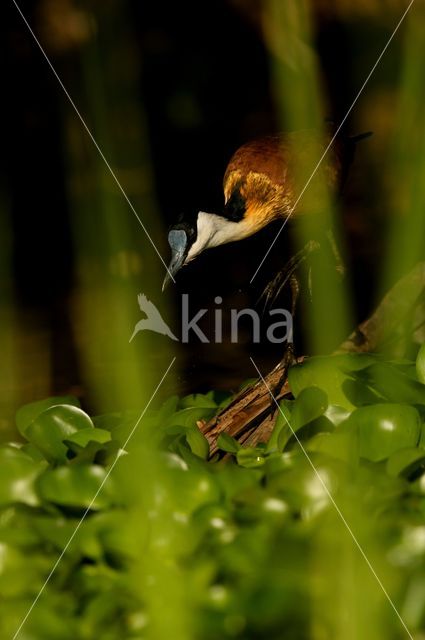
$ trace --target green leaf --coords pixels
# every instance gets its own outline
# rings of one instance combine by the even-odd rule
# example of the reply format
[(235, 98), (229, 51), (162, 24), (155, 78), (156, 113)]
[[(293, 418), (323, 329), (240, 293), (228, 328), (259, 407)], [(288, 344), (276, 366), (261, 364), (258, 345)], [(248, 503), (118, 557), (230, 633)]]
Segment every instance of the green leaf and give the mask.
[(339, 428), (345, 430), (356, 429), (359, 436), (359, 453), (361, 457), (375, 462), (386, 459), (397, 450), (417, 445), (420, 437), (421, 425), (419, 413), (413, 406), (387, 403), (369, 406), (356, 409), (347, 420)]
[(184, 513), (189, 514), (202, 505), (209, 503), (219, 503), (221, 494), (219, 485), (213, 474), (208, 471), (207, 465), (203, 468), (191, 468), (184, 471), (178, 468), (170, 469), (170, 487), (172, 502), (172, 508), (180, 510)]
[(28, 442), (26, 443), (20, 447), (20, 450), (25, 453), (37, 462), (44, 461), (45, 459), (43, 455), (38, 448)]
[(214, 409), (218, 406), (214, 399), (212, 391), (211, 393), (205, 394), (193, 394), (186, 396), (181, 400), (180, 405), (183, 409), (186, 408), (212, 408)]
[[(65, 546), (78, 524), (78, 520), (70, 518), (66, 519), (62, 516), (54, 516), (38, 515), (32, 518), (32, 522), (35, 530), (44, 541), (54, 545), (60, 552)], [(76, 536), (79, 543), (81, 536)], [(84, 522), (82, 526), (84, 527)]]
[[(68, 440), (64, 440), (64, 444), (68, 447), (69, 450), (67, 454), (70, 463), (74, 464), (81, 463), (87, 464), (93, 462), (96, 455), (99, 451), (105, 445), (95, 442), (91, 442), (83, 447), (75, 443)], [(70, 451), (73, 455), (70, 455)]]
[(94, 463), (103, 466), (108, 466), (116, 460), (118, 456), (125, 455), (127, 452), (121, 448), (120, 443), (114, 439), (104, 443), (94, 441), (90, 441), (83, 447), (74, 442), (66, 440), (64, 442), (75, 456), (70, 456), (69, 463), (73, 465), (89, 464)]
[(88, 427), (75, 432), (68, 438), (64, 440), (64, 444), (73, 443), (77, 444), (81, 447), (85, 447), (89, 442), (95, 442), (103, 444), (111, 440), (111, 433), (108, 431), (103, 429)]
[(157, 416), (159, 422), (165, 421), (167, 419), (176, 412), (180, 402), (180, 399), (178, 395), (174, 395), (169, 398), (161, 405), (160, 409), (156, 412)]
[(324, 414), (328, 406), (328, 399), (326, 394), (323, 390), (316, 386), (312, 386), (304, 389), (299, 393), (297, 398), (292, 407), (290, 422), (293, 431), (299, 430), (300, 428)]
[(69, 440), (64, 440), (64, 444), (73, 452), (74, 456), (70, 456), (69, 464), (99, 464), (105, 467), (109, 466), (120, 455), (126, 454), (126, 450), (122, 449), (120, 443), (116, 440), (109, 439), (102, 442), (100, 437), (100, 440), (91, 439), (83, 446)]
[(387, 400), (394, 403), (417, 404), (425, 405), (425, 386), (419, 382), (415, 381), (408, 375), (391, 364), (384, 362), (377, 362), (364, 370), (359, 375), (366, 383)]
[(315, 431), (328, 431), (333, 429), (332, 423), (328, 420), (322, 417), (327, 408), (328, 404), (326, 393), (317, 387), (309, 387), (302, 390), (295, 401), (291, 402), (290, 409), (290, 413), (288, 407), (288, 401), (282, 401), (280, 404), (280, 411), (276, 420), (276, 424), (268, 443), (267, 448), (267, 453), (274, 450), (283, 451), (288, 443), (294, 438), (297, 439), (294, 434), (302, 430), (302, 434), (296, 436), (300, 438), (311, 437)]
[(90, 429), (94, 430), (93, 424), (89, 416), (83, 411), (75, 406), (67, 405), (56, 405), (49, 408), (39, 415), (26, 429), (25, 435), (29, 442), (40, 450), (48, 461), (52, 463), (65, 463), (67, 460), (67, 453), (68, 449), (63, 441), (70, 438), (75, 433), (80, 430)]
[[(29, 598), (34, 598), (35, 589), (38, 590), (49, 571), (49, 565), (51, 566), (52, 559), (46, 554), (35, 551), (34, 549), (29, 558), (28, 552), (23, 549), (16, 548), (13, 544), (1, 544), (2, 563), (0, 575), (0, 600), (2, 604), (24, 599)], [(4, 629), (3, 622), (5, 617), (5, 610), (3, 607), (2, 614), (2, 630)], [(11, 637), (9, 633), (7, 636), (1, 634), (5, 637)]]
[(265, 461), (264, 452), (263, 450), (255, 448), (240, 448), (236, 454), (236, 458), (239, 465), (246, 468), (255, 468), (263, 466)]
[(290, 422), (291, 416), (291, 408), (294, 403), (295, 402), (283, 399), (279, 403), (279, 409), (276, 416), (275, 424), (269, 439), (266, 445), (266, 452), (269, 453), (275, 451), (282, 451), (286, 443), (291, 436), (291, 431), (287, 424)]
[[(94, 462), (103, 466), (108, 466), (114, 462), (117, 458), (123, 456), (128, 455), (128, 452), (122, 448), (119, 442), (115, 440), (111, 440), (98, 447), (98, 449), (95, 455)], [(89, 443), (84, 451), (89, 447), (93, 446), (94, 448), (95, 443)]]
[(190, 407), (177, 411), (168, 418), (165, 423), (165, 427), (175, 426), (176, 425), (186, 427), (190, 427), (196, 425), (197, 421), (207, 419), (213, 416), (216, 410), (215, 406), (210, 408), (204, 407)]
[(402, 477), (409, 478), (415, 475), (420, 471), (425, 471), (425, 450), (414, 447), (401, 449), (391, 455), (387, 461), (386, 468), (389, 475), (393, 477), (401, 476)]
[(208, 441), (196, 425), (185, 426), (179, 425), (174, 425), (165, 429), (166, 436), (178, 436), (167, 442), (167, 437), (162, 445), (178, 454), (180, 445), (186, 446), (184, 443), (187, 443), (191, 451), (197, 456), (205, 460), (209, 457), (209, 445)]
[[(104, 525), (102, 525), (102, 518), (107, 515), (111, 519), (116, 515), (116, 511), (93, 514), (90, 518), (86, 518), (80, 526), (78, 535), (73, 538), (71, 554), (76, 557), (84, 555), (85, 558), (91, 558), (100, 560), (104, 552), (103, 546), (100, 541), (100, 534)], [(78, 518), (70, 517), (66, 518), (62, 515), (47, 516), (42, 514), (33, 517), (32, 522), (35, 530), (43, 541), (47, 542), (57, 548), (60, 553), (63, 550), (81, 520)]]
[(192, 452), (199, 457), (205, 460), (207, 460), (209, 456), (209, 445), (208, 441), (204, 435), (200, 431), (196, 425), (192, 427), (187, 427), (185, 433), (187, 442)]
[(219, 435), (217, 442), (217, 446), (219, 449), (228, 453), (236, 454), (241, 449), (241, 445), (237, 441), (237, 440), (228, 434), (224, 432)]
[(338, 486), (343, 477), (343, 470), (347, 467), (342, 462), (311, 452), (309, 456), (310, 462), (302, 452), (296, 459), (296, 463), (282, 473), (275, 473), (268, 478), (268, 487), (271, 492), (277, 493), (292, 507), (301, 513), (302, 519), (309, 519), (331, 505), (329, 494), (336, 495)]
[(35, 479), (45, 469), (46, 463), (36, 461), (18, 448), (14, 447), (5, 446), (0, 448), (0, 504), (2, 506), (18, 502), (34, 506), (39, 505), (39, 498), (35, 491), (34, 486)]
[(317, 434), (307, 442), (306, 450), (325, 454), (339, 459), (351, 465), (357, 464), (359, 455), (358, 437), (355, 432), (345, 432), (323, 433)]
[(312, 386), (320, 387), (327, 395), (329, 404), (333, 404), (338, 405), (348, 410), (352, 410), (355, 406), (347, 396), (342, 386), (346, 380), (353, 378), (353, 373), (366, 367), (377, 360), (368, 354), (343, 354), (345, 355), (327, 356), (317, 356), (306, 360), (302, 363), (289, 368), (288, 377), (290, 388), (296, 398), (305, 389)]
[(265, 465), (266, 473), (268, 477), (273, 477), (274, 475), (278, 475), (291, 469), (298, 464), (300, 460), (304, 455), (300, 449), (300, 448), (282, 453), (278, 452), (273, 452), (266, 458)]
[(325, 417), (336, 427), (348, 418), (350, 414), (350, 411), (348, 411), (342, 407), (335, 405), (329, 405), (324, 414)]
[(373, 404), (381, 402), (386, 399), (382, 395), (377, 393), (372, 387), (364, 383), (362, 380), (348, 378), (342, 384), (342, 390), (350, 402), (357, 407)]
[[(84, 508), (90, 507), (95, 510), (110, 507), (114, 501), (112, 484), (110, 478), (102, 485), (106, 478), (107, 472), (103, 467), (96, 465), (82, 465), (61, 467), (54, 469), (48, 469), (37, 479), (37, 489), (40, 496), (45, 500), (62, 506)], [(91, 505), (94, 498), (101, 486), (102, 488)]]
[(108, 414), (103, 414), (93, 417), (92, 420), (94, 427), (104, 430), (112, 431), (120, 427), (125, 420), (125, 419), (121, 414), (117, 413), (112, 413)]
[(25, 436), (25, 432), (27, 428), (42, 412), (51, 407), (57, 405), (71, 405), (76, 407), (80, 407), (79, 400), (73, 396), (57, 396), (26, 404), (19, 408), (16, 414), (16, 424), (20, 433)]
[[(9, 543), (17, 547), (31, 547), (34, 549), (35, 545), (40, 544), (40, 538), (34, 529), (33, 525), (34, 513), (33, 509), (22, 508), (22, 506), (17, 500), (16, 504), (7, 507), (2, 504), (1, 515), (0, 538), (0, 543)], [(37, 506), (40, 502), (38, 496), (36, 496), (37, 502)]]

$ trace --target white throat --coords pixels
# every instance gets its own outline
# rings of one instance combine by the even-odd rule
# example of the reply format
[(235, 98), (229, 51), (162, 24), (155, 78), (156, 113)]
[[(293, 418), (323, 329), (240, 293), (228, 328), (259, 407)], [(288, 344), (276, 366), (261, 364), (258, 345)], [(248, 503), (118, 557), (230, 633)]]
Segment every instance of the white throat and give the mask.
[(197, 219), (197, 236), (196, 240), (189, 250), (186, 263), (191, 261), (205, 249), (213, 247), (240, 239), (249, 235), (248, 227), (244, 220), (237, 222), (233, 222), (215, 214), (199, 211)]

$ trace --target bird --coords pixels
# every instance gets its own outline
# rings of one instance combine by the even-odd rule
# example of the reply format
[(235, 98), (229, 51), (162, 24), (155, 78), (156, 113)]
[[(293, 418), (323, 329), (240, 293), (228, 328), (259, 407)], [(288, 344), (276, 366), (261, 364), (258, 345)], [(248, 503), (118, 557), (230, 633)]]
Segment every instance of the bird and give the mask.
[(166, 324), (156, 306), (143, 294), (138, 294), (138, 302), (140, 309), (147, 317), (141, 320), (136, 324), (132, 335), (129, 341), (130, 343), (137, 333), (144, 330), (150, 330), (167, 336), (176, 341), (179, 340), (172, 332), (168, 325)]
[[(207, 212), (200, 210), (193, 215), (184, 215), (169, 229), (168, 240), (171, 250), (171, 259), (163, 284), (163, 291), (182, 267), (190, 263), (204, 251), (227, 243), (240, 241), (253, 235), (274, 221), (279, 219), (283, 223), (292, 218), (296, 220), (309, 214), (314, 225), (326, 205), (326, 193), (339, 194), (346, 179), (349, 167), (353, 159), (357, 142), (371, 135), (370, 131), (353, 136), (333, 136), (330, 130), (323, 135), (315, 130), (307, 129), (265, 136), (246, 142), (234, 152), (229, 161), (223, 177), (224, 204), (220, 212)], [(292, 281), (295, 291), (298, 286), (294, 280), (295, 269), (319, 244), (313, 240), (295, 256), (266, 288), (265, 295), (270, 297), (275, 289), (280, 290), (287, 281)], [(329, 237), (332, 250), (338, 263), (340, 257), (330, 231)], [(303, 189), (307, 183), (309, 188)]]

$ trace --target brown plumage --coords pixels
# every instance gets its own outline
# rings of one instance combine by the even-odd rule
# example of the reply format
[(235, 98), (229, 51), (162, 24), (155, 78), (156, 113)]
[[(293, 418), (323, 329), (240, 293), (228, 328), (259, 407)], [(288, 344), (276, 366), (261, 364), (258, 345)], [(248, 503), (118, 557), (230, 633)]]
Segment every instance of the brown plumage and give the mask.
[(295, 218), (304, 213), (315, 215), (326, 209), (330, 197), (339, 193), (354, 155), (355, 142), (371, 134), (367, 133), (351, 138), (338, 136), (327, 151), (332, 134), (322, 136), (317, 131), (305, 130), (256, 139), (241, 146), (231, 158), (226, 169), (223, 182), (224, 198), (224, 209), (220, 212), (210, 213), (199, 211), (196, 215), (181, 219), (169, 232), (168, 238), (172, 251), (172, 258), (163, 287), (175, 275), (180, 268), (194, 259), (204, 250), (223, 244), (244, 239), (252, 235), (276, 219), (285, 220), (290, 215)]
[[(244, 144), (234, 153), (227, 166), (223, 182), (224, 195), (226, 204), (232, 201), (237, 193), (240, 202), (244, 202), (246, 209), (245, 218), (250, 220), (255, 229), (261, 228), (278, 217), (287, 217), (322, 156), (330, 140), (330, 135), (322, 138), (314, 131), (307, 130), (272, 136), (263, 137)], [(293, 212), (295, 216), (306, 212), (314, 213), (320, 210), (326, 201), (326, 192), (334, 193), (339, 190), (353, 155), (354, 139), (337, 139), (329, 150)]]

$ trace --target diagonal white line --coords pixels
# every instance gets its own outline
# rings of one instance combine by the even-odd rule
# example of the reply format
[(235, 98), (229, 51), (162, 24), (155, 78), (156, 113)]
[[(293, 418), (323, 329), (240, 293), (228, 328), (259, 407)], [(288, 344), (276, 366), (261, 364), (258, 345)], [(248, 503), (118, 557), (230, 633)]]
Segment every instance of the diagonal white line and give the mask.
[(251, 284), (259, 271), (291, 216), (302, 197), (318, 170), (322, 162), (335, 140), (366, 86), (377, 67), (397, 32), (403, 22), (415, 0), (411, 0), (393, 31), (369, 73), (363, 83), (352, 103), (316, 165), (313, 171), (296, 200), (287, 217), (284, 221), (252, 277), (249, 284)]
[[(20, 632), (45, 589), (76, 535), (98, 496), (102, 490), (105, 484), (122, 454), (120, 451), (116, 457), (84, 513), (55, 563), (19, 626), (12, 639), (16, 640)], [(121, 449), (125, 449), (133, 436), (137, 428), (158, 391), (169, 372), (177, 357), (174, 357), (163, 375), (138, 419), (129, 434)]]
[(175, 281), (160, 253), (131, 201), (127, 195), (119, 180), (91, 131), (61, 79), (34, 32), (25, 16), (16, 1), (12, 1), (44, 58), (58, 82), (79, 119), (95, 147), (109, 171), (111, 175), (134, 215), (138, 221), (149, 240), (152, 246), (174, 283)]
[(282, 410), (279, 404), (252, 357), (249, 357), (252, 363), (265, 386), (296, 440), (308, 462), (312, 468), (332, 504), (335, 509), (352, 539), (383, 592), (385, 596), (411, 640), (415, 640), (414, 639), (408, 628), (383, 584), (373, 567), (367, 556), (352, 530), (328, 488), (303, 445), (297, 434), (293, 429), (285, 414)]

